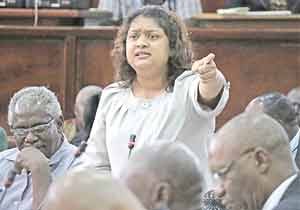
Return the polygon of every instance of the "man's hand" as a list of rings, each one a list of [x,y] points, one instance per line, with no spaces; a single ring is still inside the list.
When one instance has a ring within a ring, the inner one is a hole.
[[[50,170],[49,161],[46,157],[41,151],[34,147],[25,147],[18,155],[16,159],[15,166],[16,170],[20,173],[21,173],[22,169],[27,169],[26,170],[31,172],[32,180],[32,191],[33,195],[32,208],[33,210],[37,210],[40,205],[42,202],[47,192],[51,182],[51,177]]]
[[[18,173],[20,174],[23,168],[24,169],[33,173],[44,169],[45,170],[49,169],[49,161],[42,152],[34,147],[25,147],[18,155],[15,162],[15,167]]]

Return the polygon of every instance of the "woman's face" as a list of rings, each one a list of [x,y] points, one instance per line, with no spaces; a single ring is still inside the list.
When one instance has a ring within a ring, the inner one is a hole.
[[[129,64],[136,72],[137,76],[150,77],[161,75],[166,75],[168,68],[168,62],[170,49],[169,48],[169,40],[163,29],[156,23],[154,19],[147,17],[141,16],[137,16],[132,22],[129,29],[126,40],[126,54],[127,60]]]

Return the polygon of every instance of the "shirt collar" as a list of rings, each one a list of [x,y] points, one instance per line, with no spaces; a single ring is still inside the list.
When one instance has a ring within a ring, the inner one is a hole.
[[[297,151],[299,143],[300,137],[300,128],[297,133],[290,142],[289,145],[290,143],[290,148],[293,154],[294,159],[295,158]]]
[[[64,154],[66,150],[69,150],[71,145],[72,144],[68,143],[66,139],[62,142],[62,143],[59,149],[51,156],[49,165],[50,167],[58,164],[61,160],[62,156],[61,154]]]
[[[292,182],[296,179],[297,175],[296,173],[288,178],[277,187],[271,194],[265,203],[262,209],[263,210],[273,210],[279,203],[283,195]]]

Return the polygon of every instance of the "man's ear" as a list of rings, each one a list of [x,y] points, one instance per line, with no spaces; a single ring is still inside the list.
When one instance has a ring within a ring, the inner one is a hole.
[[[169,202],[171,198],[171,187],[168,183],[164,182],[160,182],[155,186],[151,196],[151,200],[153,205],[153,209],[169,209],[168,206]]]
[[[263,173],[267,173],[271,165],[271,154],[265,149],[261,147],[257,147],[254,152],[255,162],[256,167],[260,173],[265,174]]]

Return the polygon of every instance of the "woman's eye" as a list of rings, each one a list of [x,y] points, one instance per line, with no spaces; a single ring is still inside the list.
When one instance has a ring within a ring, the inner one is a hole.
[[[135,34],[131,34],[130,36],[129,34],[129,39],[134,40],[136,40],[138,36]]]
[[[155,34],[151,34],[150,37],[151,40],[155,40],[159,38],[159,35]]]

